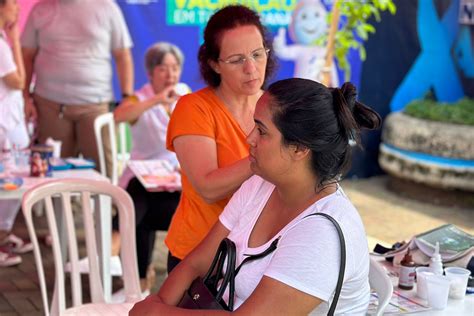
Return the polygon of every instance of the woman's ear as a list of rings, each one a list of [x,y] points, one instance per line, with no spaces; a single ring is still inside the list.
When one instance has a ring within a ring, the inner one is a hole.
[[[296,145],[291,145],[291,153],[293,157],[293,159],[297,160],[301,160],[306,158],[309,154],[310,153],[310,149],[308,147],[298,144],[294,144]]]
[[[210,60],[209,59],[208,64],[217,74],[220,74],[219,64],[216,62],[212,60]]]

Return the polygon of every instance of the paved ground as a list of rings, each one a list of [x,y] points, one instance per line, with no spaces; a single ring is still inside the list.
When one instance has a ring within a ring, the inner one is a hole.
[[[371,249],[376,242],[383,242],[388,246],[397,241],[407,239],[416,234],[446,223],[453,223],[468,232],[474,234],[474,208],[471,203],[464,206],[441,206],[426,202],[420,202],[403,196],[387,189],[389,178],[384,176],[367,179],[344,181],[342,185],[346,192],[358,209],[363,219],[369,239]],[[7,268],[0,268],[0,315],[41,315],[42,306],[33,256],[32,254],[23,255],[23,263],[17,267]],[[154,258],[157,275],[157,280],[154,290],[158,289],[165,276],[165,267],[166,249],[163,243],[165,232],[159,232],[155,249]],[[48,269],[48,283],[51,290],[54,282],[52,263],[46,259],[50,257],[46,246],[43,251]],[[439,195],[420,191],[426,201],[439,202]],[[16,229],[19,234],[26,234],[26,231],[20,220]],[[121,288],[121,281],[118,277],[114,282],[114,289]],[[452,193],[453,201],[459,200],[459,195]],[[38,221],[40,226],[45,227],[41,217]],[[39,235],[43,234],[46,230],[40,230]]]

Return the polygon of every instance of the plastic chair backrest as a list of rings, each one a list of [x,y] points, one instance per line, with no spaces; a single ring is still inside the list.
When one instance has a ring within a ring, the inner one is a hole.
[[[112,168],[110,177],[108,177],[110,179],[112,184],[117,185],[118,183],[118,163],[117,152],[116,133],[113,113],[110,112],[99,115],[94,122],[94,129],[98,152],[99,158],[99,162],[100,170],[101,174],[107,177],[107,171],[105,160],[105,156],[103,143],[102,132],[103,127],[106,126],[108,129],[110,147],[112,158]]]
[[[375,316],[383,315],[385,309],[389,303],[393,293],[393,286],[391,281],[385,270],[381,264],[377,262],[374,258],[370,258],[369,279],[370,287],[376,291],[378,298],[378,305],[377,310]]]
[[[118,124],[119,134],[119,138],[120,150],[117,156],[118,157],[119,165],[119,174],[121,174],[125,168],[127,162],[130,158],[130,153],[128,149],[127,138],[127,133],[129,133],[129,131],[127,127],[128,123],[122,122]]]
[[[100,223],[94,223],[93,206],[99,204],[91,202],[99,195],[109,196],[118,210],[120,218],[120,234],[127,237],[121,240],[121,256],[124,284],[127,301],[135,301],[141,298],[136,255],[135,218],[133,202],[127,192],[115,185],[102,181],[83,179],[60,179],[44,183],[27,191],[23,198],[22,207],[29,234],[34,247],[34,255],[40,283],[41,292],[45,315],[60,315],[66,310],[64,265],[54,207],[59,206],[64,218],[67,240],[61,242],[66,242],[71,268],[71,282],[72,306],[75,307],[83,304],[82,299],[82,286],[78,263],[79,259],[77,238],[71,202],[71,195],[79,195],[83,219],[87,254],[89,261],[89,278],[90,294],[92,303],[104,303],[104,293],[99,270],[97,239],[94,228]],[[41,253],[33,221],[32,212],[33,206],[39,201],[44,201],[48,226],[52,241],[52,249],[55,268],[55,287],[50,311],[48,307],[48,301],[44,270]]]

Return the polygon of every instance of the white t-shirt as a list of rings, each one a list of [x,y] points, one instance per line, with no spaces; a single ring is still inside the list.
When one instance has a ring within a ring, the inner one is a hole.
[[[220,222],[230,231],[229,238],[235,242],[237,251],[236,266],[242,262],[246,254],[258,254],[265,250],[275,238],[281,237],[276,250],[267,257],[244,264],[236,278],[235,291],[235,308],[239,307],[252,293],[264,275],[272,278],[301,291],[317,297],[323,301],[311,314],[316,315],[326,314],[333,297],[339,273],[340,261],[340,249],[339,238],[335,227],[329,220],[321,216],[304,217],[312,213],[321,212],[332,216],[341,227],[346,243],[346,268],[343,286],[336,310],[336,314],[365,315],[370,297],[370,288],[368,279],[369,267],[369,251],[364,226],[358,213],[340,187],[336,192],[317,201],[286,226],[271,240],[258,248],[248,248],[248,239],[260,214],[274,189],[274,185],[257,176],[253,176],[245,182],[233,196],[219,218]]]
[[[0,146],[3,146],[6,138],[8,138],[11,145],[15,145],[21,148],[27,147],[29,143],[28,134],[27,135],[24,119],[24,104],[21,90],[17,89],[13,89],[7,86],[3,79],[7,75],[17,70],[16,65],[14,61],[12,52],[10,47],[2,35],[0,29]]]
[[[71,105],[109,102],[113,99],[112,76],[112,51],[116,49],[128,48],[133,45],[123,16],[117,4],[111,0],[50,0],[40,2],[33,7],[24,29],[21,40],[22,46],[29,48],[38,48],[38,53],[35,58],[34,71],[36,78],[35,93],[54,102]]]
[[[132,142],[132,148],[130,156],[132,160],[163,159],[168,161],[173,167],[177,167],[179,164],[175,153],[166,149],[166,138],[170,115],[161,104],[157,104],[141,114],[137,121],[131,126]],[[149,99],[155,95],[151,84],[147,83],[135,93],[139,100],[142,101]],[[126,188],[130,179],[134,176],[132,171],[127,167],[119,181],[119,187]],[[177,83],[175,90],[177,94],[184,95],[191,91],[189,87],[183,83]],[[172,112],[176,104],[175,102],[170,108]]]

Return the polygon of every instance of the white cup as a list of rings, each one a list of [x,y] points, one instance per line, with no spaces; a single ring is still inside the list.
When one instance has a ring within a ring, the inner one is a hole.
[[[466,292],[467,285],[470,274],[471,274],[470,270],[458,267],[448,267],[444,269],[446,276],[450,281],[451,283],[450,287],[449,296],[454,299],[464,299]]]
[[[430,275],[434,275],[434,274],[429,267],[417,267],[415,271],[416,271],[417,289],[417,296],[424,300],[427,300],[427,295],[428,297],[427,290],[427,282],[426,278]]]
[[[53,146],[53,157],[56,158],[60,158],[61,154],[61,148],[62,142],[60,141],[54,141]]]
[[[52,157],[55,158],[60,158],[61,154],[61,150],[62,142],[58,140],[55,140],[51,138],[48,138],[45,143],[47,145],[52,147],[53,148],[53,152]]]
[[[427,292],[428,296],[427,297],[428,305],[433,308],[439,310],[446,308],[447,304],[449,291],[450,287],[450,280],[446,276],[438,275],[428,275],[426,279],[427,281]]]

